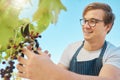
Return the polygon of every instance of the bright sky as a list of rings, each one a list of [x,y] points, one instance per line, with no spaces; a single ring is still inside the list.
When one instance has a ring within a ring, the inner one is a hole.
[[[42,39],[39,40],[40,44],[40,45],[44,51],[46,48],[52,55],[51,59],[56,63],[58,62],[62,53],[67,46],[71,43],[79,40],[83,40],[83,36],[80,23],[79,20],[81,17],[82,19],[82,12],[86,5],[92,2],[103,2],[109,4],[111,6],[116,17],[114,25],[112,31],[108,34],[106,39],[117,46],[120,46],[119,34],[118,33],[120,29],[119,25],[120,21],[120,16],[119,18],[120,14],[119,15],[120,11],[120,10],[118,6],[119,6],[120,1],[118,0],[61,0],[63,4],[67,9],[66,13],[65,11],[61,11],[61,13],[60,13],[58,21],[56,25],[51,24],[48,28],[47,30],[42,33]],[[38,0],[33,0],[33,7],[30,8],[32,9],[28,9],[24,10],[24,12],[20,15],[23,17],[28,17],[32,16],[33,13],[36,9]]]

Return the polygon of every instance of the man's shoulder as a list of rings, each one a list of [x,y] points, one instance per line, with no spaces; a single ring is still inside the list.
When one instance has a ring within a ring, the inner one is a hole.
[[[107,42],[107,49],[109,50],[113,50],[117,48],[116,46],[108,41]]]
[[[82,40],[80,41],[76,41],[71,43],[69,46],[75,47],[79,47],[83,42]]]
[[[107,41],[107,45],[106,52],[106,56],[109,56],[114,54],[115,50],[117,50],[117,47],[113,44]]]

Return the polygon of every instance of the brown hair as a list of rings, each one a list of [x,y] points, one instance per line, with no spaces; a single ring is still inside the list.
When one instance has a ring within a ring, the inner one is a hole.
[[[98,2],[93,2],[95,3],[90,3],[85,9],[83,13],[83,16],[89,11],[91,10],[100,9],[104,11],[105,12],[104,19],[103,17],[105,25],[108,25],[106,24],[112,23],[112,24],[111,28],[112,28],[112,27],[114,23],[115,16],[112,11],[111,7],[107,4]],[[108,34],[109,32],[111,29],[108,31]]]

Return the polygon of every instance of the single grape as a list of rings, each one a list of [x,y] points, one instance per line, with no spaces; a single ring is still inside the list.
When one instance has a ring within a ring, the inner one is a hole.
[[[2,64],[6,64],[5,60],[4,62],[3,60]]]

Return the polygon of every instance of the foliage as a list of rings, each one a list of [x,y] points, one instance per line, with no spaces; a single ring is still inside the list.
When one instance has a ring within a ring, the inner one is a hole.
[[[14,34],[15,31],[14,30],[20,25],[24,22],[28,22],[30,21],[26,19],[22,20],[19,20],[19,17],[18,17],[20,13],[21,10],[19,9],[17,9],[11,5],[12,1],[13,0],[0,0],[0,50],[4,50],[4,49],[6,46],[10,37],[11,39],[13,37],[15,33]]]
[[[66,9],[63,4],[62,4],[60,0],[39,0],[38,8],[34,14],[32,18],[33,21],[32,22],[28,19],[30,18],[24,18],[20,20],[19,17],[19,16],[21,12],[24,8],[25,7],[21,4],[28,4],[28,3],[32,5],[32,0],[0,0],[0,62],[3,61],[2,64],[4,64],[6,63],[2,60],[10,60],[8,63],[12,61],[15,57],[16,59],[16,55],[20,53],[21,49],[21,46],[24,46],[26,43],[27,42],[31,43],[31,45],[35,46],[32,44],[34,42],[37,48],[39,44],[36,40],[37,37],[41,37],[38,35],[40,34],[45,30],[46,30],[50,23],[55,24],[57,22],[58,16],[61,10],[65,10],[66,12]],[[4,78],[5,80],[10,78],[11,74],[12,73],[11,68],[13,69],[14,68],[13,64],[12,67],[11,64],[9,68],[8,67],[8,66],[4,69],[0,69],[0,76],[1,74]],[[17,1],[20,2],[24,1],[24,3],[16,4],[15,4]],[[36,26],[30,23],[35,22],[36,22],[37,25]],[[19,5],[19,8],[15,7],[15,5]],[[37,53],[36,49],[32,49],[36,52],[34,53]],[[9,75],[5,76],[2,75],[8,74],[9,73]],[[7,70],[9,69],[10,71],[10,72]]]
[[[29,18],[24,19],[20,20],[19,17],[20,12],[21,12],[23,8],[24,10],[24,7],[22,7],[18,9],[14,6],[13,7],[13,3],[17,0],[0,0],[0,29],[1,27],[0,32],[0,58],[1,56],[3,51],[5,51],[7,46],[9,43],[9,39],[12,38],[16,40],[14,41],[18,41],[22,39],[22,36],[21,38],[19,31],[19,27],[22,25],[20,24],[31,23],[29,19]],[[66,9],[63,5],[60,0],[39,0],[38,8],[34,14],[33,17],[33,21],[31,22],[36,22],[37,24],[37,26],[33,27],[35,26],[31,24],[30,26],[30,30],[31,28],[34,32],[38,32],[40,33],[44,31],[49,25],[51,23],[56,23],[57,21],[58,16],[61,10],[66,10]],[[29,3],[32,5],[31,2],[33,0],[24,0],[26,4]],[[20,3],[19,5],[21,5]],[[17,33],[17,37],[16,35]]]

